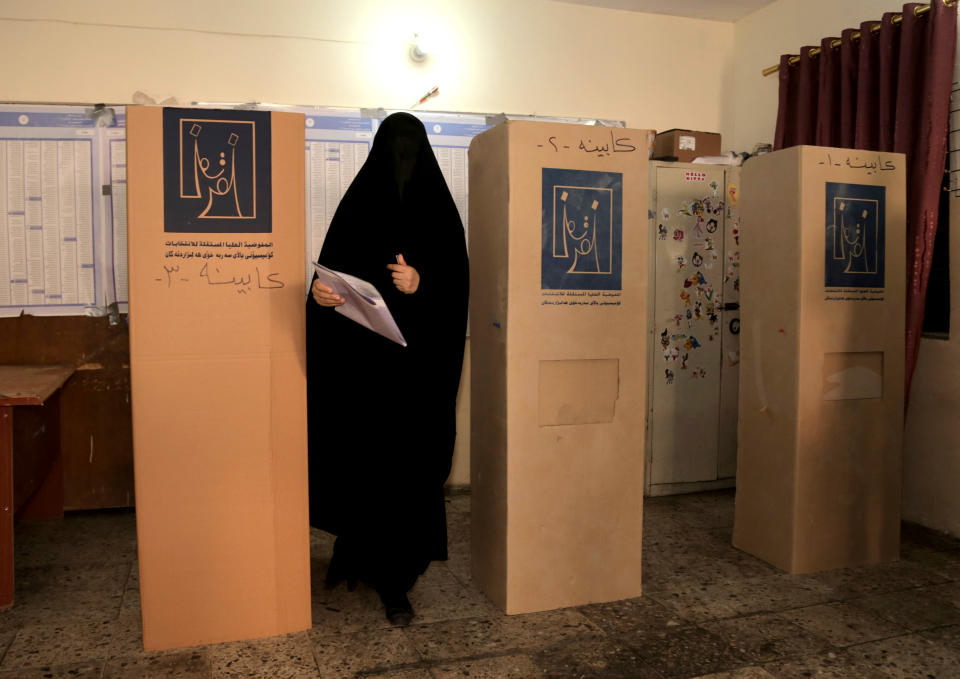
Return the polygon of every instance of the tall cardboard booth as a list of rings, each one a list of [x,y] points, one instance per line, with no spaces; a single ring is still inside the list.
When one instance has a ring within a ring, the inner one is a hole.
[[[905,252],[905,159],[903,155],[817,147],[793,147],[748,161],[743,168],[741,213],[745,236],[742,253],[740,417],[734,545],[794,574],[874,563],[897,559],[899,547],[901,461],[904,394]]]
[[[302,114],[133,107],[127,113],[131,374],[139,564],[144,646],[157,649],[276,635],[311,627],[307,485],[305,352],[304,125]]]
[[[647,174],[649,131],[511,120],[475,137],[469,151],[471,298],[471,470],[473,578],[480,588],[509,615],[641,595],[641,561],[644,427],[646,388]]]

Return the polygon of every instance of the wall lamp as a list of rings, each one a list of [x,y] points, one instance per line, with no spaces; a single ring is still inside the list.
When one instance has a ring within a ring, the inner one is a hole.
[[[409,55],[412,60],[416,62],[422,62],[427,58],[430,52],[428,44],[418,33],[414,33],[414,39],[409,51]]]

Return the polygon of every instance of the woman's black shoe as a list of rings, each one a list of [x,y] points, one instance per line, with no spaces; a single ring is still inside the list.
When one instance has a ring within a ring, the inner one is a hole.
[[[393,626],[398,627],[405,627],[409,625],[415,615],[411,604],[405,593],[389,592],[380,592],[380,597],[383,604],[384,604],[386,617]]]

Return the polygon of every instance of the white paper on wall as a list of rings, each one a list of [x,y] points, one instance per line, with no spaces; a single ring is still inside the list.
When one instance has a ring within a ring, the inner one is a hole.
[[[107,226],[104,232],[104,239],[106,243],[103,267],[103,277],[107,282],[106,298],[108,303],[116,303],[119,313],[126,313],[128,309],[127,240],[127,181],[125,112],[124,108],[116,108],[116,125],[103,130],[103,160],[104,184],[109,186],[103,209],[105,215],[104,222]]]
[[[0,106],[0,315],[99,315],[107,300],[102,272],[104,263],[100,178],[100,147],[101,131],[83,106]]]

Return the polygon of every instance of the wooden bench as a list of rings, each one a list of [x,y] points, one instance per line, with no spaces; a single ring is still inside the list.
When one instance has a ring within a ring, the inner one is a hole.
[[[63,365],[35,366],[0,365],[0,610],[12,606],[14,589],[13,538],[14,516],[21,520],[55,518],[63,517],[64,483],[60,439],[58,391],[75,371],[72,367]]]

